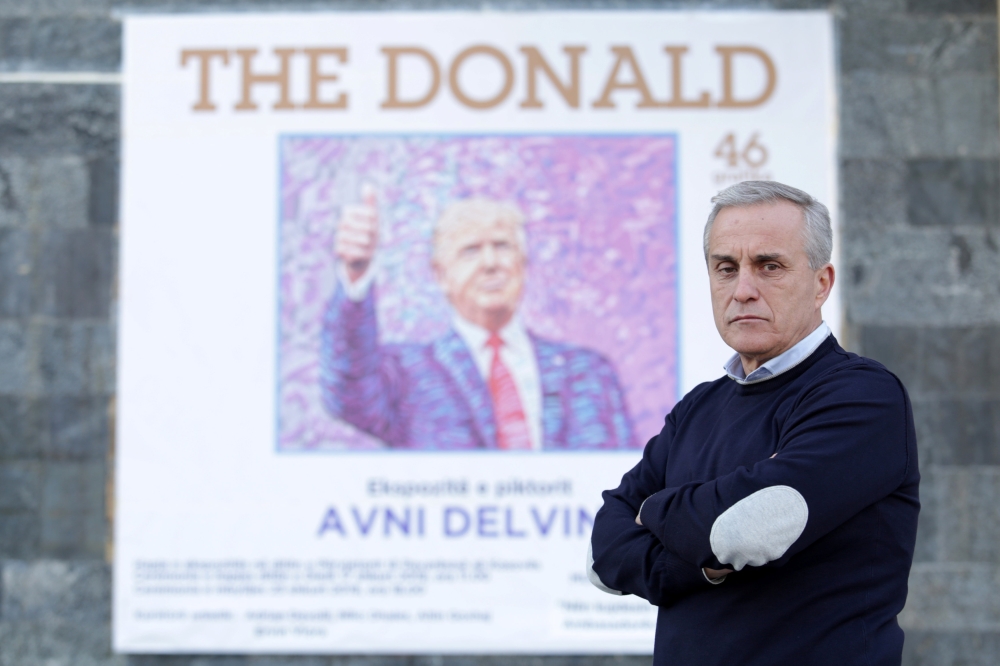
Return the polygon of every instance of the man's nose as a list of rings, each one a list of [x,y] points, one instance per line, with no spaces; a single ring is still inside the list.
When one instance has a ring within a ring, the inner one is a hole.
[[[490,244],[486,244],[483,249],[481,256],[482,265],[488,267],[496,267],[498,260],[498,254],[495,248]]]
[[[736,289],[733,298],[739,302],[745,302],[757,299],[759,294],[756,284],[756,279],[751,268],[743,268],[739,271]]]

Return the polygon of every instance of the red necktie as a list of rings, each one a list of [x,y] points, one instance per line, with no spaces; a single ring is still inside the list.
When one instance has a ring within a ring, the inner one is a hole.
[[[500,349],[503,343],[497,334],[492,334],[486,344],[494,351],[488,382],[488,386],[492,397],[498,432],[498,445],[500,449],[531,449],[531,443],[526,420],[513,378],[500,356]]]

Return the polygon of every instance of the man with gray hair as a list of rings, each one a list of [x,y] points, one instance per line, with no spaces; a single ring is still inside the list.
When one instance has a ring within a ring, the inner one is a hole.
[[[654,653],[655,666],[899,665],[904,637],[896,618],[905,602],[919,509],[916,446],[911,406],[902,383],[879,363],[842,350],[822,318],[821,309],[833,285],[832,232],[827,208],[801,190],[774,182],[747,181],[719,192],[705,228],[704,243],[715,323],[722,338],[735,352],[720,379],[695,387],[667,415],[663,430],[647,444],[642,460],[624,476],[618,488],[604,492],[604,505],[595,518],[587,573],[598,588],[614,594],[637,594],[659,607]]]
[[[611,363],[596,351],[540,338],[529,331],[517,312],[525,286],[527,256],[522,214],[514,205],[482,198],[457,201],[447,207],[435,225],[431,263],[436,279],[453,310],[450,331],[431,343],[382,344],[379,339],[373,284],[379,215],[374,190],[365,189],[362,204],[345,206],[338,224],[336,247],[339,281],[325,317],[321,351],[323,399],[329,413],[378,438],[391,447],[409,449],[487,449],[510,450],[631,448],[634,442],[624,396]]]

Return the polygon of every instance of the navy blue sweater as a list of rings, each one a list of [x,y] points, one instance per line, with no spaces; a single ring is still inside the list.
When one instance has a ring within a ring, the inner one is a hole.
[[[905,601],[917,526],[919,477],[912,412],[905,389],[896,377],[877,362],[844,351],[831,335],[803,363],[761,383],[742,385],[727,377],[695,387],[667,416],[663,430],[647,444],[641,462],[623,477],[620,487],[606,492],[592,532],[593,570],[606,588],[645,598],[659,608],[653,664],[674,666],[899,665],[904,637],[896,619]],[[700,569],[738,569],[717,586],[708,582]],[[643,527],[634,523],[641,506]]]

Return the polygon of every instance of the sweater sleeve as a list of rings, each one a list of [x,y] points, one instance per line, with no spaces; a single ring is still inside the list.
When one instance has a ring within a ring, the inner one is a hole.
[[[674,412],[670,412],[662,432],[647,443],[641,461],[625,475],[617,488],[603,492],[604,504],[596,515],[591,540],[588,575],[593,583],[606,592],[635,594],[658,606],[667,606],[677,599],[695,589],[712,587],[698,567],[683,560],[665,548],[662,542],[647,529],[634,523],[643,500],[663,487],[663,477],[669,445],[675,428]]]
[[[651,495],[642,507],[641,522],[681,559],[699,567],[741,569],[745,566],[778,566],[870,505],[888,496],[900,486],[910,471],[913,427],[908,399],[898,379],[879,366],[864,360],[853,366],[830,374],[801,397],[782,427],[775,456],[710,481],[663,489]]]

